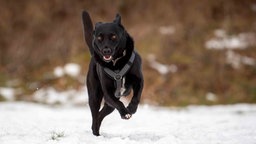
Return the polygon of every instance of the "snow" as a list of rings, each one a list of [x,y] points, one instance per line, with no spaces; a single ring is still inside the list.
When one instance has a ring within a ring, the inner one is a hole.
[[[230,64],[234,69],[238,69],[240,68],[242,64],[250,66],[255,66],[256,64],[256,60],[252,58],[245,56],[243,56],[239,54],[234,52],[235,51],[229,50],[226,53],[226,63]]]
[[[218,144],[222,143],[229,144],[256,144],[256,105],[242,104],[233,105],[205,106],[191,106],[183,108],[164,108],[145,105],[140,106],[137,113],[129,120],[122,120],[116,110],[104,120],[101,129],[101,136],[97,137],[93,136],[90,129],[91,121],[91,116],[88,106],[78,107],[69,107],[65,106],[55,107],[24,102],[6,102],[0,104],[0,144],[7,144],[88,144],[137,144],[167,144],[171,143],[176,144]]]
[[[56,77],[60,77],[64,76],[65,73],[63,68],[59,66],[58,66],[56,67],[55,67],[53,72]]]
[[[57,104],[68,105],[80,105],[86,103],[88,98],[87,93],[87,87],[85,86],[78,90],[73,89],[69,89],[61,92],[51,87],[41,88],[43,89],[38,89],[32,96],[34,101],[36,102],[53,105]]]
[[[256,37],[254,33],[242,33],[235,35],[227,35],[225,30],[220,29],[218,29],[214,31],[215,36],[216,37],[212,38],[205,43],[206,48],[209,49],[221,50],[226,49],[232,50],[237,49],[245,49],[249,47],[249,46],[253,46],[256,45],[255,41]]]
[[[76,77],[79,76],[81,69],[81,67],[77,64],[73,63],[69,63],[65,65],[64,68],[66,74],[72,77]]]
[[[6,87],[0,87],[0,96],[1,96],[5,97],[3,98],[9,101],[11,101],[15,99],[15,95],[14,97],[15,93],[15,89]]]
[[[218,100],[217,96],[213,93],[212,92],[208,92],[206,95],[206,100],[214,102]]]
[[[149,66],[159,72],[160,74],[165,75],[171,72],[172,73],[176,73],[178,71],[178,67],[176,65],[172,64],[173,65],[162,64],[156,61],[155,55],[151,54],[149,55],[148,55],[147,59],[149,63]]]
[[[175,28],[172,26],[163,26],[159,27],[159,33],[163,35],[171,35],[175,33]]]
[[[239,54],[234,52],[235,50],[240,49],[238,50],[243,50],[256,45],[256,34],[252,32],[242,33],[240,33],[236,35],[227,35],[226,31],[222,29],[218,29],[214,31],[214,33],[215,37],[210,39],[211,40],[206,41],[205,45],[206,49],[219,50],[225,50],[226,59],[226,63],[231,65],[234,69],[238,69],[242,66],[240,65],[255,66],[256,64],[256,60],[253,58],[245,56],[243,56]]]
[[[79,76],[80,74],[81,69],[80,65],[79,65],[75,63],[67,63],[64,67],[58,66],[54,68],[53,73],[56,77],[60,77],[64,76],[65,73],[67,75],[75,78]]]

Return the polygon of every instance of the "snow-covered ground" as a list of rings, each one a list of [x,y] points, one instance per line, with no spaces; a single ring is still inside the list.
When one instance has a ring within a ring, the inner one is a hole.
[[[256,144],[256,105],[243,104],[223,106],[192,106],[184,108],[162,108],[145,105],[140,106],[137,113],[129,120],[122,120],[116,110],[104,120],[101,129],[101,136],[97,137],[93,136],[90,129],[91,121],[90,112],[88,106],[80,107],[74,107],[66,106],[52,107],[44,105],[21,102],[6,102],[0,104],[0,144]]]

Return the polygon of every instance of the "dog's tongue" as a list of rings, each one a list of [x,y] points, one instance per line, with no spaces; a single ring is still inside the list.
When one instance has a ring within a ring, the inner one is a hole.
[[[106,55],[108,56],[103,56],[104,60],[108,61],[112,59],[112,56]]]

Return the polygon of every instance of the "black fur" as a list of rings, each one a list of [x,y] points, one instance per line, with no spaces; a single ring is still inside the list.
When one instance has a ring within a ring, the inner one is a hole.
[[[100,22],[95,24],[95,29],[93,30],[92,26],[92,22],[90,16],[85,10],[82,15],[84,30],[85,39],[92,55],[87,76],[87,83],[89,98],[89,105],[91,110],[92,118],[92,130],[94,135],[98,136],[101,123],[105,116],[106,116],[112,112],[116,109],[118,110],[122,119],[128,119],[136,112],[138,104],[139,104],[143,87],[143,78],[141,66],[141,58],[138,53],[134,51],[134,43],[132,37],[127,33],[125,29],[121,23],[121,18],[118,14],[113,22],[108,23],[104,23]],[[115,88],[115,81],[104,72],[102,68],[106,67],[112,70],[121,70],[124,66],[129,60],[133,52],[135,52],[135,59],[129,71],[125,74],[126,80],[125,86],[128,91],[133,90],[133,96],[127,108],[123,104],[119,99],[114,96]],[[101,104],[103,97],[105,101],[103,108],[100,111]],[[101,68],[97,70],[97,63],[100,64]]]

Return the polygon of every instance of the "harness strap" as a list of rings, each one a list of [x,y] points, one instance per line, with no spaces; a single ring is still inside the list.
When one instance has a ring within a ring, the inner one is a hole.
[[[126,74],[131,67],[134,61],[135,57],[135,53],[133,52],[127,64],[119,71],[114,71],[110,69],[105,67],[104,69],[103,67],[104,72],[108,74],[109,76],[115,80],[116,86],[115,97],[119,98],[119,97],[123,95],[125,87],[124,88],[125,79],[124,75]]]

